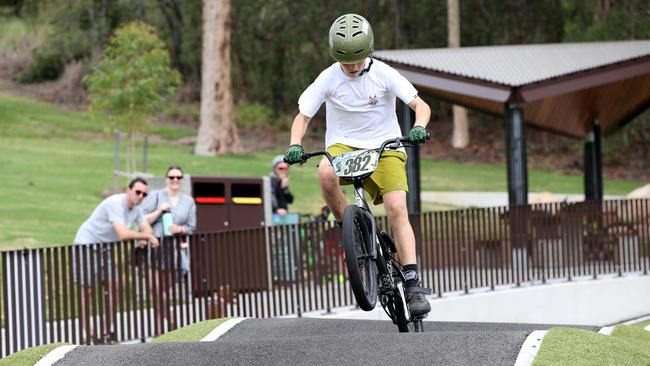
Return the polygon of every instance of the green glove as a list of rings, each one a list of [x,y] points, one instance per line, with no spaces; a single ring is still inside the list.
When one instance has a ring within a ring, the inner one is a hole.
[[[304,159],[304,150],[302,146],[298,144],[294,144],[293,146],[292,144],[284,154],[286,162],[291,165],[291,164],[302,163]]]
[[[414,126],[409,132],[409,137],[412,142],[418,144],[423,143],[428,139],[428,135],[424,127],[420,126]]]

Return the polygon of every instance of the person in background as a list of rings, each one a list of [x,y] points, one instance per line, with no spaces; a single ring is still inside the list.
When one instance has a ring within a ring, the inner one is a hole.
[[[289,165],[284,162],[284,155],[277,155],[272,161],[271,189],[272,207],[272,211],[274,215],[285,216],[288,212],[288,205],[294,202],[294,197],[289,189],[289,178],[288,173]]]
[[[136,245],[157,247],[159,243],[158,239],[153,235],[152,230],[141,209],[140,205],[148,194],[148,185],[146,180],[138,177],[130,181],[125,192],[112,195],[102,201],[95,209],[89,218],[80,226],[73,241],[74,245],[85,246],[100,243],[108,243],[129,240],[136,240]],[[109,329],[109,325],[113,325],[113,304],[119,303],[120,284],[118,280],[112,278],[112,271],[110,259],[113,255],[104,256],[94,245],[92,251],[87,251],[86,258],[72,258],[75,266],[78,260],[82,268],[74,271],[75,282],[80,286],[80,292],[86,296],[81,296],[81,310],[82,328],[87,330],[87,334],[91,338],[95,337],[91,322],[86,324],[86,299],[90,299],[93,295],[92,280],[88,281],[87,277],[90,272],[90,263],[92,259],[99,283],[103,282],[108,290],[109,300],[109,316],[104,318],[108,322],[103,329]],[[108,272],[108,277],[101,281],[103,274]],[[134,230],[132,226],[138,226],[140,231]],[[73,253],[73,255],[84,248],[78,248]],[[108,333],[114,333],[113,329]]]
[[[152,225],[154,235],[160,237],[178,234],[192,234],[196,228],[196,205],[192,197],[181,192],[182,181],[184,177],[182,168],[177,165],[173,165],[167,168],[165,175],[165,189],[153,190],[142,205],[147,221]],[[172,220],[165,229],[163,226],[163,214],[170,213]]]
[[[125,193],[118,193],[110,196],[100,203],[87,220],[79,227],[74,240],[74,244],[104,243],[128,240],[138,240],[139,245],[144,246],[150,243],[154,248],[160,244],[152,232],[152,229],[139,206],[148,195],[148,185],[145,179],[138,177],[129,182]],[[132,229],[133,225],[139,225],[139,231]]]
[[[183,169],[176,164],[168,167],[165,173],[165,189],[153,190],[142,205],[147,220],[153,227],[153,234],[163,239],[164,249],[158,252],[163,258],[152,257],[152,267],[157,269],[158,283],[160,287],[162,301],[157,301],[157,319],[166,319],[168,304],[168,290],[173,283],[171,279],[178,279],[180,272],[184,275],[189,272],[189,265],[188,244],[185,236],[194,233],[196,226],[196,205],[192,197],[181,192],[182,181],[184,177]],[[178,258],[177,252],[180,251],[181,272],[172,270],[177,267]],[[160,334],[163,330],[163,322],[156,321],[157,329]],[[167,263],[172,262],[171,270]],[[178,239],[179,250],[175,244]],[[154,275],[153,270],[149,279]],[[169,326],[173,327],[173,320]],[[170,238],[165,240],[165,236]]]

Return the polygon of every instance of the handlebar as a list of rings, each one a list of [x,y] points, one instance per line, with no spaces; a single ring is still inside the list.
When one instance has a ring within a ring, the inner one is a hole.
[[[382,151],[386,149],[395,150],[401,147],[406,146],[412,146],[413,144],[409,136],[403,136],[395,138],[389,139],[383,142],[379,148],[371,149],[366,150],[373,150]],[[331,163],[333,157],[328,152],[323,150],[324,151],[319,151],[304,153],[303,160],[298,164],[304,164],[308,160],[313,157],[320,156],[326,156]],[[427,132],[426,140],[430,140],[430,133]],[[285,156],[283,160],[288,163]]]

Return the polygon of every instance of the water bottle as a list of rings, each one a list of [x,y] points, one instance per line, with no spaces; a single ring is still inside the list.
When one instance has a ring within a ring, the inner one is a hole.
[[[172,217],[172,213],[171,215],[170,211],[165,211],[162,215],[163,234],[166,236],[171,236],[172,234],[169,227],[173,222]]]

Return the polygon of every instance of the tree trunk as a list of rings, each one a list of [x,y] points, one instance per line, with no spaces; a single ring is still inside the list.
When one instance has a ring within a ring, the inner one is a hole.
[[[233,120],[233,101],[231,85],[230,38],[230,0],[203,0],[203,27],[202,74],[200,123],[195,151],[196,155],[212,156],[230,153],[242,153],[243,149],[240,142],[236,126]]]
[[[596,8],[594,14],[595,22],[598,23],[602,22],[605,18],[606,15],[609,10],[610,6],[610,1],[608,0],[598,0],[596,3]]]
[[[466,109],[462,107],[454,105],[453,108],[453,121],[454,125],[452,139],[452,146],[455,148],[465,148],[469,142],[469,135],[467,113]],[[460,25],[459,0],[448,0],[448,44],[450,48],[456,48],[460,47]]]
[[[181,74],[185,80],[189,80],[188,69],[182,59],[183,41],[182,35],[183,19],[183,15],[180,9],[180,5],[177,0],[158,0],[158,7],[163,15],[170,35],[171,43],[170,52],[173,66],[177,67]]]

